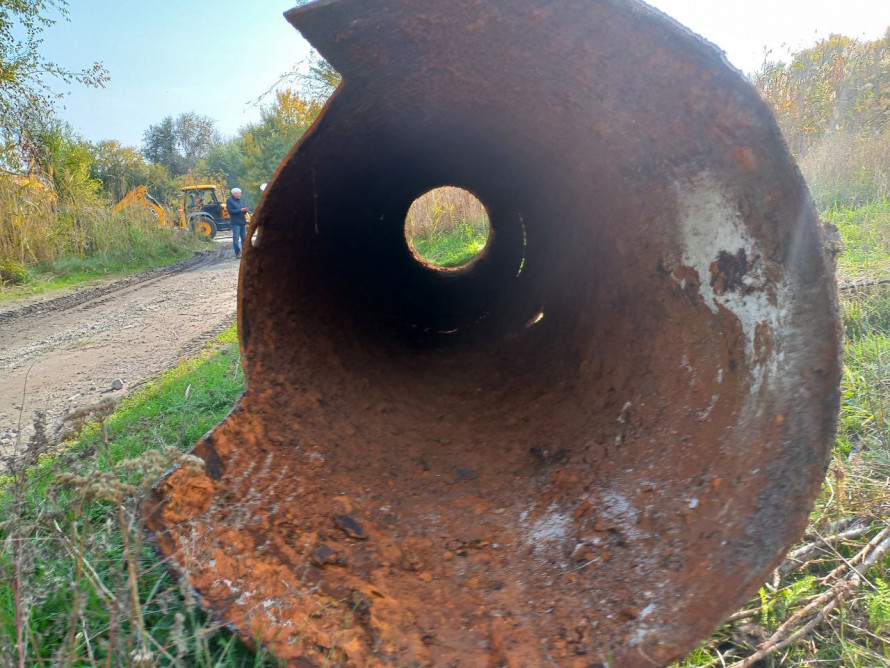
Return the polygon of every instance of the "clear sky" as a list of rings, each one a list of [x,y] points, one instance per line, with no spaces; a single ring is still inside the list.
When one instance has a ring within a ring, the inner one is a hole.
[[[214,118],[225,136],[260,116],[255,100],[278,81],[280,75],[308,57],[310,47],[281,16],[293,3],[288,0],[193,0],[141,2],[130,0],[70,0],[70,22],[60,22],[45,33],[43,55],[71,68],[82,68],[100,59],[110,72],[111,80],[105,90],[71,89],[60,115],[89,140],[114,139],[139,147],[145,128],[167,116],[190,110]],[[652,0],[652,4],[722,48],[733,65],[748,73],[758,68],[768,48],[774,59],[787,59],[789,51],[805,48],[834,32],[866,40],[881,37],[890,25],[890,0]]]

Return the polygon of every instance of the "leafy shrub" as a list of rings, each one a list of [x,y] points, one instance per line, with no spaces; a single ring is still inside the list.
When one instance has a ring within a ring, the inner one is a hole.
[[[27,277],[27,272],[23,265],[9,258],[0,258],[0,283],[19,284],[24,283]]]

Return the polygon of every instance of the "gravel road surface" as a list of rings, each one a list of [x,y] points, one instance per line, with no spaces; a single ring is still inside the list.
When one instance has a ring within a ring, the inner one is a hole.
[[[207,252],[173,265],[45,300],[0,307],[0,456],[10,453],[16,442],[21,423],[23,444],[30,438],[35,413],[45,411],[50,434],[56,430],[69,412],[95,404],[108,397],[120,398],[194,352],[235,320],[238,264],[229,248],[223,244],[221,249]]]

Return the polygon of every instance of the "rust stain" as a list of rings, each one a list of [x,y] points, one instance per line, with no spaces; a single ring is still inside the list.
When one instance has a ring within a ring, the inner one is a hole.
[[[728,292],[743,292],[747,289],[743,281],[750,268],[750,262],[743,248],[734,253],[720,251],[718,259],[710,265],[711,276],[710,283],[716,295],[722,295]]]

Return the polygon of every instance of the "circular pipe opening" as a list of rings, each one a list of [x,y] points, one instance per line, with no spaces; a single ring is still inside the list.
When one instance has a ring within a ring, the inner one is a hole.
[[[488,211],[480,199],[468,190],[454,186],[442,186],[428,191],[413,201],[406,216],[405,225],[405,238],[409,248],[416,259],[428,267],[438,270],[458,269],[469,265],[487,249],[491,228]]]

